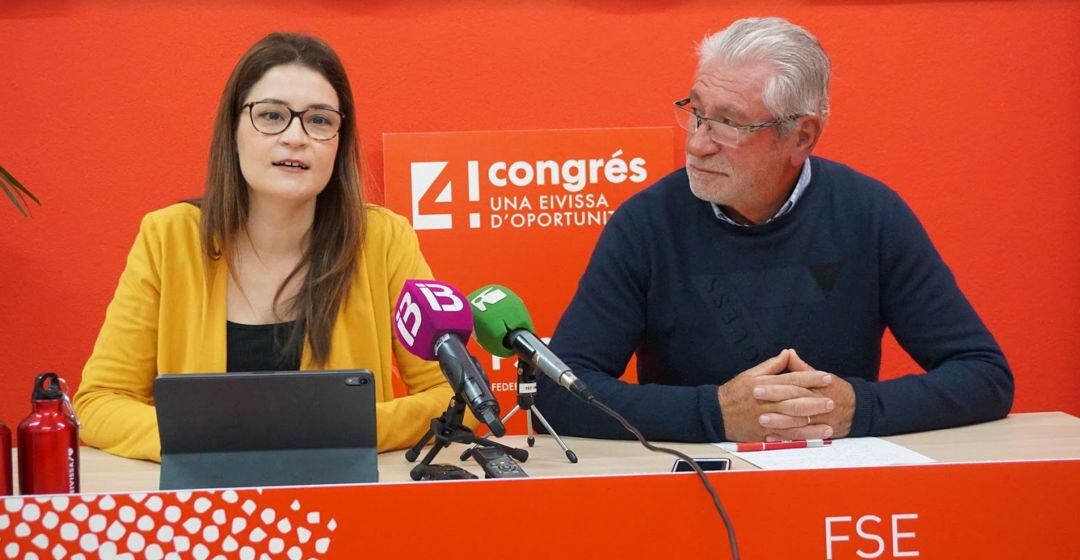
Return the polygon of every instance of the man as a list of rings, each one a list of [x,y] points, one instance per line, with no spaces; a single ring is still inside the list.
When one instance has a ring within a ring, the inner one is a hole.
[[[919,222],[897,194],[879,182],[838,163],[811,156],[828,116],[829,61],[816,39],[802,28],[778,18],[749,18],[705,39],[699,48],[699,66],[688,98],[675,103],[676,116],[687,131],[686,165],[625,202],[607,224],[574,297],[557,328],[550,345],[603,402],[621,413],[650,439],[678,441],[761,441],[878,435],[926,430],[996,419],[1008,414],[1013,398],[1013,378],[1000,348],[969,304]],[[548,382],[538,391],[538,404],[559,434],[608,438],[630,437],[619,424]],[[882,333],[888,327],[925,372],[878,383]],[[635,351],[640,386],[618,380]]]

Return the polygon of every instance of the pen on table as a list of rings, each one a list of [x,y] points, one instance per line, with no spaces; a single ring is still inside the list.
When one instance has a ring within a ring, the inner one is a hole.
[[[729,452],[745,452],[787,449],[812,448],[828,446],[832,444],[832,440],[818,440],[791,441],[769,442],[754,442],[724,443],[718,444],[722,449]]]

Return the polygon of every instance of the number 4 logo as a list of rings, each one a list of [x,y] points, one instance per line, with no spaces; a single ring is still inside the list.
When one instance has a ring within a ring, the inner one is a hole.
[[[454,178],[448,168],[450,162],[411,162],[411,197],[414,230],[453,229],[453,217],[450,212],[453,202]],[[467,164],[467,173],[468,201],[473,202],[479,201],[479,161],[469,160]],[[474,228],[480,227],[480,214],[472,211],[469,215],[469,227]],[[431,212],[432,209],[444,210],[441,212]]]

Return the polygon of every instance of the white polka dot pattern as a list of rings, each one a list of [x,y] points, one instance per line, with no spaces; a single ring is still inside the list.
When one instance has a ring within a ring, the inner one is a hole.
[[[237,558],[252,560],[267,558],[318,559],[327,554],[338,521],[330,518],[326,523],[319,511],[305,511],[300,500],[257,489],[144,494],[82,495],[28,498],[16,497],[0,499],[0,559],[81,560],[100,558],[160,560]]]

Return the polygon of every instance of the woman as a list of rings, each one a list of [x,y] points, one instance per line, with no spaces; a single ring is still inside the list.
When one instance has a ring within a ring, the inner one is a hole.
[[[200,373],[230,371],[369,368],[374,372],[377,386],[378,448],[383,451],[412,445],[447,405],[452,393],[436,364],[418,360],[400,346],[391,331],[392,307],[405,279],[432,277],[407,220],[378,206],[362,205],[353,97],[344,68],[330,46],[315,38],[275,32],[258,42],[239,61],[228,81],[216,117],[204,197],[195,203],[180,203],[149,214],[144,219],[73,403],[83,423],[82,440],[105,451],[133,458],[161,460],[151,384],[158,373]],[[411,394],[395,400],[391,380],[395,361]]]

